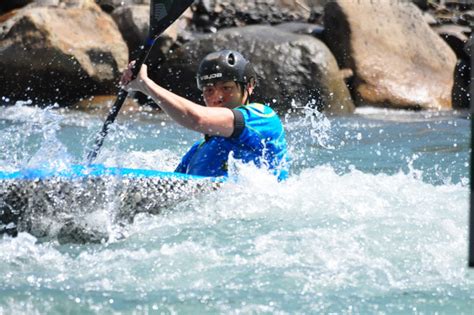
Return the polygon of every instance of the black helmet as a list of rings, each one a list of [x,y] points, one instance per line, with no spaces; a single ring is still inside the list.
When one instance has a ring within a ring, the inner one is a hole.
[[[221,81],[235,81],[239,83],[245,84],[249,83],[252,78],[256,81],[256,74],[250,62],[237,51],[229,50],[221,50],[223,51],[214,52],[209,54],[202,60],[197,73],[197,85],[200,90],[202,90],[204,86]]]

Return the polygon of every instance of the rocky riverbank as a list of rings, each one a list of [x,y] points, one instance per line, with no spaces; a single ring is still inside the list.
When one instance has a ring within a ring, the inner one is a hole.
[[[253,61],[260,78],[257,99],[272,103],[277,109],[284,110],[295,104],[311,104],[330,113],[343,114],[352,113],[355,107],[366,105],[413,109],[446,110],[469,107],[470,66],[472,55],[472,27],[474,23],[474,6],[469,1],[453,0],[378,1],[278,0],[256,1],[198,0],[157,42],[149,61],[151,75],[156,81],[179,94],[201,103],[194,76],[199,60],[210,51],[225,48],[240,50]],[[135,57],[140,46],[147,36],[149,9],[149,0],[17,0],[0,3],[0,95],[5,103],[29,99],[35,104],[50,104],[55,102],[67,106],[85,102],[99,95],[115,95],[117,88],[117,81],[128,60]]]

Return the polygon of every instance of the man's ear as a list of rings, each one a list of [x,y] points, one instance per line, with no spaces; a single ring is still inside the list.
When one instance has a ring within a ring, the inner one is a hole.
[[[254,89],[256,85],[256,79],[252,77],[251,77],[249,81],[249,85],[250,83]]]
[[[247,84],[247,89],[250,95],[251,94],[252,94],[256,84],[256,80],[253,78],[251,78]]]

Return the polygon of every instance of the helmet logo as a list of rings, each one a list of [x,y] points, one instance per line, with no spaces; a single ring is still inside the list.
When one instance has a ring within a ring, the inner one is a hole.
[[[221,73],[212,73],[214,74],[205,75],[201,76],[200,79],[201,80],[209,80],[217,78],[220,78],[224,75]]]

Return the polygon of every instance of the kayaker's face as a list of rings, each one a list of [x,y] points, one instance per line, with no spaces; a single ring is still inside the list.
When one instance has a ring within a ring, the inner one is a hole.
[[[203,89],[203,96],[205,103],[208,107],[219,107],[234,108],[242,105],[244,100],[247,93],[245,90],[243,94],[238,82],[230,81],[226,81],[224,82],[218,82],[213,85],[205,86]]]

